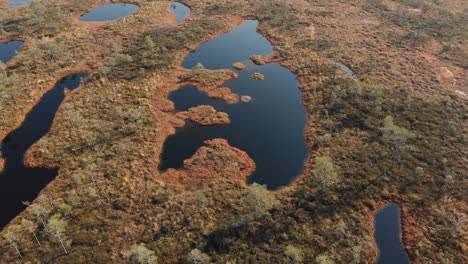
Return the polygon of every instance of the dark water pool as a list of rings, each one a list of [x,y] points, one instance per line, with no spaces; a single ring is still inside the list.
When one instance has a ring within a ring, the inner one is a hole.
[[[225,82],[221,87],[229,87],[235,94],[252,96],[253,100],[247,103],[228,104],[221,100],[209,98],[206,94],[198,91],[194,86],[186,85],[171,93],[169,99],[174,102],[177,110],[182,111],[197,105],[211,105],[220,111],[230,114],[231,123],[227,125],[201,126],[190,121],[184,128],[178,128],[176,134],[169,137],[165,142],[161,159],[160,169],[181,168],[184,160],[191,157],[199,147],[203,146],[203,141],[215,138],[224,138],[228,140],[229,144],[247,152],[256,163],[257,168],[248,182],[256,182],[267,185],[269,189],[276,189],[289,184],[303,171],[304,162],[307,156],[308,148],[303,135],[304,128],[306,121],[306,113],[301,102],[301,96],[295,75],[277,63],[272,63],[260,66],[253,64],[248,58],[252,54],[267,55],[273,51],[270,43],[261,35],[256,32],[258,22],[250,20],[238,26],[230,32],[197,47],[195,51],[187,56],[182,65],[187,68],[191,68],[200,61],[206,68],[213,69],[232,68],[232,64],[241,61],[246,65],[246,70],[237,71],[239,78]],[[255,81],[249,76],[256,72],[261,72],[265,77],[264,81]]]
[[[79,17],[79,21],[86,22],[93,22],[110,21],[119,19],[127,16],[131,14],[137,10],[139,6],[132,4],[124,4],[121,3],[117,4],[109,4],[103,5]]]
[[[0,44],[0,61],[3,61],[1,62],[6,63],[12,59],[20,49],[21,47],[24,43],[23,41],[9,41],[11,42],[1,43]]]
[[[181,3],[177,2],[173,2],[170,6],[170,9],[173,14],[177,16],[176,19],[175,23],[177,24],[181,24],[184,20],[190,13],[190,8],[187,6]]]
[[[401,231],[400,208],[396,203],[390,203],[376,212],[374,218],[375,231],[374,235],[379,251],[379,256],[376,264],[409,264],[410,262],[409,258],[404,248],[404,246],[401,240]]]
[[[22,124],[3,139],[1,146],[1,151],[5,161],[4,171],[0,174],[0,178],[2,182],[0,186],[0,211],[2,212],[0,218],[0,229],[10,221],[25,208],[21,201],[32,201],[37,195],[57,174],[57,170],[42,168],[31,168],[24,165],[23,160],[25,152],[36,142],[50,130],[56,112],[65,97],[64,92],[64,87],[72,90],[78,87],[86,74],[82,72],[69,75],[60,80],[52,89],[43,96],[37,105],[35,105]]]

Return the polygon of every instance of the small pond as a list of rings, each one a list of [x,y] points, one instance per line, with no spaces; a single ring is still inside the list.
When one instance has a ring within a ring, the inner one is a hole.
[[[190,8],[187,6],[179,2],[174,2],[170,4],[170,9],[173,14],[177,16],[176,19],[175,23],[177,24],[181,24],[184,20],[190,13]]]
[[[35,1],[34,0],[12,0],[8,0],[8,9],[11,9],[16,7],[30,4],[31,2]],[[36,1],[40,1],[39,0],[35,0]]]
[[[397,204],[391,203],[375,212],[374,219],[375,230],[374,237],[379,249],[379,256],[376,264],[411,264],[401,239],[401,231],[400,208]]]
[[[349,78],[356,78],[357,76],[355,72],[347,66],[345,64],[338,62],[337,63],[337,64],[346,74]]]
[[[0,175],[2,182],[0,186],[0,209],[2,213],[0,220],[0,229],[3,227],[24,209],[23,201],[31,201],[35,199],[37,195],[57,174],[57,170],[42,168],[33,168],[25,166],[23,162],[25,152],[36,142],[50,130],[56,112],[65,97],[64,90],[66,88],[73,90],[79,86],[86,73],[82,72],[69,75],[63,78],[49,91],[40,100],[27,115],[25,121],[17,128],[5,137],[1,143],[1,151],[5,161],[4,171]]]
[[[16,53],[20,51],[20,49],[24,43],[23,41],[9,41],[11,42],[1,43],[0,44],[0,61],[1,61],[6,64],[9,61],[16,55]]]
[[[103,5],[79,17],[79,21],[86,22],[95,22],[110,21],[119,19],[127,16],[131,14],[136,11],[139,7],[138,5],[130,4],[124,4],[118,3],[120,4],[109,4]]]
[[[258,21],[248,20],[227,33],[220,36],[197,47],[195,51],[189,54],[182,63],[183,67],[190,69],[200,62],[208,69],[231,69],[240,74],[238,78],[226,82],[220,87],[229,87],[235,94],[252,96],[252,101],[245,103],[229,104],[219,99],[210,98],[204,93],[198,91],[196,87],[189,85],[184,86],[170,94],[169,99],[174,102],[177,111],[183,111],[198,105],[212,105],[216,110],[228,113],[232,122],[227,125],[220,125],[202,126],[190,121],[185,127],[176,129],[176,134],[168,137],[164,145],[161,160],[160,169],[181,168],[184,160],[190,158],[198,148],[204,145],[203,141],[215,138],[223,138],[228,140],[229,144],[246,152],[256,162],[256,170],[249,179],[249,183],[256,182],[267,185],[269,189],[276,189],[288,185],[298,176],[302,173],[308,151],[308,147],[303,134],[306,121],[306,113],[301,101],[301,95],[295,75],[277,63],[270,63],[263,65],[256,65],[248,59],[251,54],[266,55],[273,52],[272,47],[266,38],[256,32]],[[257,81],[250,78],[255,71],[265,75],[265,80]],[[243,62],[247,68],[243,70],[233,70],[232,63]]]

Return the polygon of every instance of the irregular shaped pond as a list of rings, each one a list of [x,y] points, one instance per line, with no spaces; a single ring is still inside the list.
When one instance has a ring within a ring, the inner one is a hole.
[[[258,21],[246,21],[231,31],[197,47],[195,52],[189,54],[182,64],[185,68],[191,68],[200,62],[207,68],[212,69],[232,68],[233,63],[241,61],[246,65],[246,69],[238,72],[239,78],[225,82],[222,86],[231,88],[234,93],[251,96],[253,100],[248,103],[228,104],[223,101],[210,98],[205,94],[198,91],[195,86],[187,85],[182,87],[172,93],[169,98],[175,103],[176,109],[182,111],[197,105],[212,105],[219,111],[227,112],[230,116],[231,123],[226,125],[201,126],[189,121],[184,128],[178,128],[176,134],[168,137],[165,143],[161,159],[160,169],[179,168],[183,166],[183,160],[190,158],[205,140],[216,138],[224,138],[228,140],[229,144],[247,152],[256,163],[256,170],[248,182],[256,182],[267,185],[269,189],[275,189],[290,184],[296,177],[302,173],[308,150],[303,134],[306,118],[306,113],[301,102],[301,94],[294,74],[277,63],[271,63],[259,66],[253,64],[248,58],[252,54],[266,55],[272,52],[272,46],[263,36],[256,32]],[[259,72],[265,76],[265,81],[256,81],[249,77],[255,72]]]
[[[73,90],[79,86],[86,73],[82,72],[69,75],[60,80],[53,88],[43,96],[37,105],[35,105],[22,124],[16,129],[6,136],[1,145],[1,151],[5,160],[5,165],[4,170],[0,175],[2,182],[0,186],[0,210],[2,213],[0,220],[0,229],[24,209],[21,202],[24,201],[32,201],[37,195],[56,175],[57,171],[53,169],[39,168],[33,168],[25,166],[23,162],[25,152],[36,142],[50,130],[55,114],[64,98],[64,87]]]
[[[410,261],[401,239],[400,207],[394,203],[390,203],[376,212],[374,217],[375,231],[374,235],[379,251],[379,256],[376,264],[409,264]]]
[[[139,6],[132,4],[106,4],[95,9],[79,17],[79,21],[86,22],[93,22],[110,21],[119,19],[127,16],[131,14],[137,10]]]
[[[12,59],[16,54],[16,53],[20,51],[20,49],[24,43],[23,41],[9,41],[11,42],[1,43],[0,44],[0,61],[3,61],[1,62],[6,63]]]
[[[177,24],[181,24],[184,20],[190,13],[190,8],[187,6],[179,2],[174,2],[170,4],[170,9],[173,14],[177,16],[176,19],[175,23]]]

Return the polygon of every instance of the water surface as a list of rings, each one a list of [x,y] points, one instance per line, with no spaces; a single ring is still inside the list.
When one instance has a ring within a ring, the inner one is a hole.
[[[16,53],[20,51],[20,49],[24,43],[23,41],[9,41],[11,42],[1,43],[0,44],[0,61],[3,61],[1,62],[6,63],[12,59],[16,54]]]
[[[179,2],[175,2],[171,3],[170,9],[173,14],[177,16],[176,19],[175,23],[177,24],[181,24],[184,20],[190,13],[190,8],[187,6]]]
[[[390,203],[376,212],[374,218],[375,232],[374,234],[375,240],[379,249],[379,256],[376,264],[410,264],[410,261],[403,244],[401,240],[401,231],[400,208],[396,203]]]
[[[57,175],[57,171],[53,169],[39,168],[33,168],[25,166],[23,162],[25,152],[36,142],[50,130],[56,112],[65,97],[64,92],[64,87],[73,90],[79,86],[86,73],[81,72],[69,75],[60,80],[53,88],[42,97],[38,104],[34,106],[22,124],[3,139],[1,146],[1,151],[5,161],[4,171],[0,175],[0,179],[2,183],[0,186],[0,209],[1,213],[0,222],[0,229],[10,221],[25,208],[21,201],[32,201],[43,188]]]
[[[34,1],[34,0],[8,0],[8,9],[6,10],[10,9],[20,6],[27,5]],[[35,0],[37,1],[39,1],[40,0]]]
[[[337,62],[337,65],[345,72],[348,77],[352,78],[356,78],[357,76],[355,72],[347,66],[345,64]]]
[[[103,5],[79,17],[79,21],[86,22],[95,22],[110,21],[119,19],[127,16],[131,14],[137,10],[139,6],[132,4],[124,4],[118,3],[120,4],[109,4]]]
[[[248,182],[256,182],[267,185],[269,189],[275,189],[290,184],[296,177],[302,173],[308,150],[303,134],[306,118],[306,113],[301,102],[301,95],[295,75],[277,63],[272,63],[260,66],[253,64],[248,58],[252,54],[267,55],[273,51],[270,43],[261,35],[256,32],[258,21],[246,21],[231,31],[197,47],[195,51],[189,54],[182,64],[185,68],[191,68],[200,62],[207,68],[212,69],[232,68],[233,63],[242,61],[246,66],[245,70],[237,71],[239,78],[225,82],[221,87],[229,87],[235,94],[252,96],[253,100],[247,103],[228,104],[221,100],[209,98],[206,94],[198,91],[194,86],[186,85],[171,93],[169,99],[173,101],[178,111],[183,111],[198,105],[211,105],[220,111],[230,114],[231,124],[225,125],[201,126],[190,121],[184,128],[178,128],[176,134],[168,137],[164,145],[161,161],[160,169],[181,168],[184,160],[190,158],[199,147],[203,146],[203,141],[215,138],[224,138],[228,140],[229,144],[246,152],[256,163],[256,170]],[[258,71],[266,77],[264,81],[255,81],[249,76]]]

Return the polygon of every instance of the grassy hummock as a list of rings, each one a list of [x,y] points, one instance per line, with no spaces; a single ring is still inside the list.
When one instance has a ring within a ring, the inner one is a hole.
[[[262,56],[260,55],[251,55],[249,58],[257,65],[261,65],[265,64],[265,62]]]
[[[238,70],[244,70],[246,68],[244,64],[240,62],[236,63],[233,64],[233,68],[234,68]]]
[[[263,74],[257,72],[257,73],[252,74],[250,77],[255,80],[263,80],[265,79],[264,75],[261,75]]]

